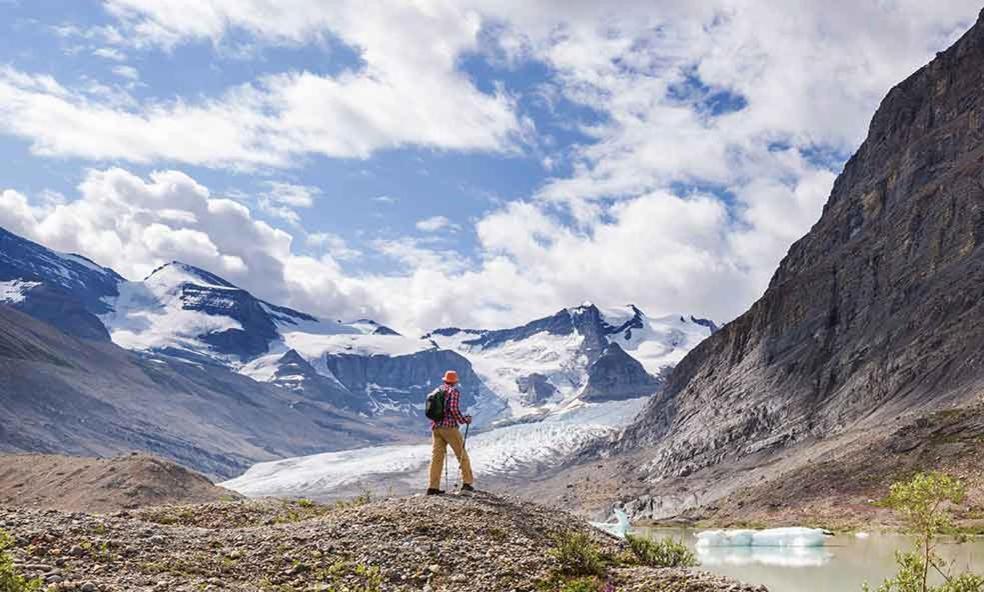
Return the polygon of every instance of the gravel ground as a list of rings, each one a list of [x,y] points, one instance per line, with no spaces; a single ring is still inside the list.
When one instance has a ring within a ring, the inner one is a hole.
[[[172,506],[100,515],[6,508],[0,508],[0,527],[15,537],[14,561],[26,575],[42,577],[50,591],[72,590],[81,592],[138,591],[196,591],[213,590],[297,592],[452,591],[537,591],[557,565],[548,552],[557,533],[574,530],[588,531],[601,550],[614,556],[621,550],[617,541],[593,529],[577,517],[516,499],[480,494],[473,497],[413,497],[322,506],[300,501],[235,501],[188,506]],[[729,591],[764,591],[696,571],[613,566],[608,575],[616,590],[696,592]]]

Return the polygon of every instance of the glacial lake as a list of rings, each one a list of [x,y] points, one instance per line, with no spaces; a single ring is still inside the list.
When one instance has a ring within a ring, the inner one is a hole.
[[[636,534],[659,538],[671,537],[683,541],[698,554],[702,570],[731,577],[752,584],[763,584],[772,592],[860,592],[862,583],[869,582],[874,590],[883,579],[895,574],[894,553],[911,547],[911,541],[903,535],[873,533],[867,538],[859,538],[849,533],[826,538],[826,546],[813,548],[745,547],[718,547],[695,549],[695,530],[658,528],[654,529],[632,529]],[[939,546],[940,554],[955,563],[955,568],[984,575],[984,538],[978,537],[962,544],[946,543]]]

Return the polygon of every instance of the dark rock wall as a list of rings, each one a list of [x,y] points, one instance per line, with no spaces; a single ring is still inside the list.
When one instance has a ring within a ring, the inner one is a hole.
[[[465,407],[475,402],[476,394],[486,388],[466,358],[449,350],[430,349],[404,356],[337,354],[329,354],[325,356],[326,367],[353,393],[362,394],[366,397],[403,406],[412,406],[421,410],[427,393],[440,385],[445,371],[454,370],[458,373],[461,387],[462,403]]]

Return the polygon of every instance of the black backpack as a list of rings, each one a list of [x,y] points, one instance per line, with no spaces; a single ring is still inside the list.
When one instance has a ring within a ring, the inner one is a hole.
[[[427,418],[437,422],[444,420],[446,403],[445,398],[445,390],[439,387],[427,395],[425,406],[425,414]]]

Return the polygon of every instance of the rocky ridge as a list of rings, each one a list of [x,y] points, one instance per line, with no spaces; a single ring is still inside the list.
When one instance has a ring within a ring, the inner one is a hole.
[[[418,591],[536,590],[557,565],[548,553],[557,533],[583,531],[607,554],[618,553],[620,544],[571,515],[517,500],[481,494],[474,497],[416,497],[370,502],[364,499],[334,506],[317,506],[306,502],[258,501],[168,507],[105,515],[0,509],[0,526],[14,536],[14,560],[24,573],[44,579],[48,591],[110,592],[227,590],[240,591],[320,591],[339,590]],[[741,585],[733,581],[692,570],[617,566],[608,574],[617,590],[673,590],[681,592],[764,592],[764,588]]]

